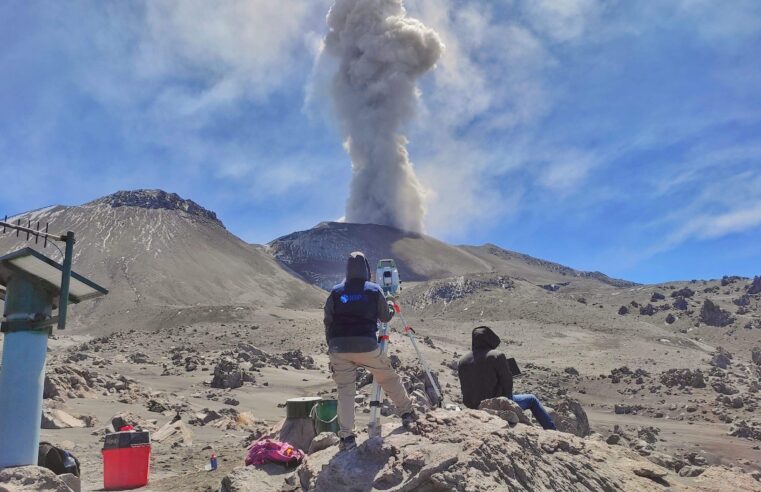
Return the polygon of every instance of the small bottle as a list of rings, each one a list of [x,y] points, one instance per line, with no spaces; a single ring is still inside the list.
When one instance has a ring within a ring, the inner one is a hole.
[[[210,460],[211,470],[216,470],[218,465],[217,462],[217,457],[215,453],[212,453],[211,456]]]

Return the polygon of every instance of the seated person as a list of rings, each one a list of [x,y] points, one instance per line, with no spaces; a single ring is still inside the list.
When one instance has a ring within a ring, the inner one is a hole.
[[[458,374],[465,406],[472,409],[477,409],[481,401],[502,396],[512,399],[522,410],[529,409],[544,429],[557,430],[551,417],[533,394],[513,394],[513,377],[505,354],[500,351],[495,350],[501,343],[500,338],[489,327],[481,326],[474,329],[472,333],[472,350],[461,358],[458,364]]]

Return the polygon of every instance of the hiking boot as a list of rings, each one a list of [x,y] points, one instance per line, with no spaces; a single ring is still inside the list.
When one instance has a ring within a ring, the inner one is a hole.
[[[401,416],[402,425],[407,431],[415,433],[417,432],[417,415],[413,412],[407,412]]]
[[[339,445],[339,451],[347,451],[356,448],[356,439],[354,435],[342,438],[340,438]]]

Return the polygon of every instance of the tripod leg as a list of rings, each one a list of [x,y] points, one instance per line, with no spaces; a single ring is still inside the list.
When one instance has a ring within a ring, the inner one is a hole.
[[[380,416],[380,406],[381,404],[383,391],[379,383],[374,378],[371,395],[370,408],[370,421],[368,425],[368,433],[371,437],[380,436],[380,424],[379,420]],[[385,354],[387,352],[389,340],[388,333],[389,328],[387,323],[382,323],[379,332],[381,354]]]
[[[404,334],[408,337],[412,344],[420,363],[423,368],[432,387],[436,395],[437,401],[432,403],[440,407],[444,401],[440,390],[434,379],[429,365],[422,354],[418,346],[416,337],[414,331],[407,322],[399,307],[398,303],[394,303],[394,309],[399,316],[404,326]]]

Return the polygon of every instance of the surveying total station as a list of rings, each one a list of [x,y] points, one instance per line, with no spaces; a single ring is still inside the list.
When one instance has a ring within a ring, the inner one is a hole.
[[[376,281],[380,286],[403,325],[402,335],[408,338],[435,394],[435,396],[431,402],[433,406],[441,406],[443,402],[442,394],[432,374],[431,368],[422,354],[418,345],[416,334],[403,315],[397,299],[401,290],[401,283],[396,262],[392,259],[383,259],[378,262],[376,272]],[[374,382],[372,388],[372,396],[370,404],[371,413],[368,428],[369,436],[380,436],[379,414],[382,397],[382,389],[378,383]],[[382,355],[387,353],[390,340],[390,327],[388,323],[379,323],[378,336]]]

